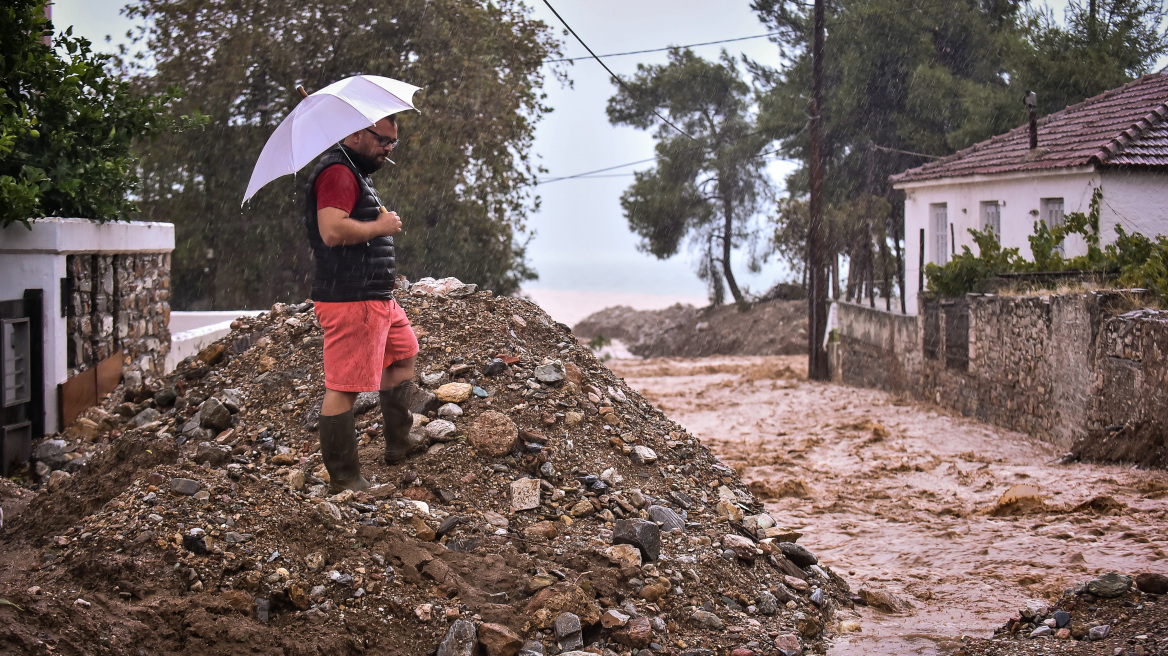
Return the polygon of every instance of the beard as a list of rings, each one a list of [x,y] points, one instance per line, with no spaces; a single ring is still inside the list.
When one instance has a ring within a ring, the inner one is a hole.
[[[343,145],[344,150],[348,153],[352,161],[363,174],[367,176],[379,170],[384,164],[384,160],[378,161],[376,157],[369,157],[346,145]]]

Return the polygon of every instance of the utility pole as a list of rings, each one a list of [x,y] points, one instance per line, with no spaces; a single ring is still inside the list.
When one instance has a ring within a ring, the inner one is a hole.
[[[823,217],[823,144],[822,121],[824,89],[823,63],[825,44],[824,0],[814,0],[813,70],[813,90],[809,124],[810,146],[810,184],[808,246],[807,265],[809,270],[808,281],[808,346],[809,350],[808,373],[810,380],[828,380],[827,354],[824,346],[827,312],[827,290]]]

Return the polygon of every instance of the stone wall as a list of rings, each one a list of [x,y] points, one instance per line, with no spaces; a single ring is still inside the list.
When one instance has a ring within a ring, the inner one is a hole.
[[[850,384],[887,390],[920,392],[921,353],[917,317],[891,313],[861,305],[840,302],[837,306],[837,323],[840,339],[842,379]]]
[[[66,316],[68,340],[68,376],[92,368],[120,349],[125,367],[153,376],[165,373],[165,362],[170,343],[168,328],[169,314],[170,255],[166,253],[124,253],[120,254],[77,254],[66,257],[68,300]]]
[[[1088,436],[1076,444],[1075,450],[1090,457],[1111,459],[1168,468],[1168,338],[1168,312],[1141,310],[1105,319],[1095,346],[1093,388],[1096,392],[1086,408]]]
[[[846,383],[908,393],[990,423],[1027,433],[1069,449],[1110,426],[1159,426],[1161,436],[1168,423],[1168,376],[1164,359],[1168,349],[1168,319],[1164,313],[1120,314],[1134,300],[1128,292],[1105,291],[1074,294],[1030,296],[969,295],[960,299],[922,299],[917,317],[906,317],[868,308],[841,304],[839,310],[843,378]]]

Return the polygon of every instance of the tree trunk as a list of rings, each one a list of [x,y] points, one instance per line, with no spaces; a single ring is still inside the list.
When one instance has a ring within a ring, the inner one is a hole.
[[[747,303],[737,285],[731,269],[731,245],[733,214],[733,203],[724,194],[722,199],[724,218],[722,241],[722,273],[734,299],[740,310],[747,309]]]

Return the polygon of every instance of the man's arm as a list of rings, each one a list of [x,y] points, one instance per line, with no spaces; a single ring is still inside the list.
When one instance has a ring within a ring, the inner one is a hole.
[[[373,221],[359,221],[351,218],[345,210],[332,207],[318,209],[317,215],[319,232],[324,243],[330,247],[358,244],[380,236],[390,236],[398,234],[401,230],[402,223],[396,212],[383,212]]]

